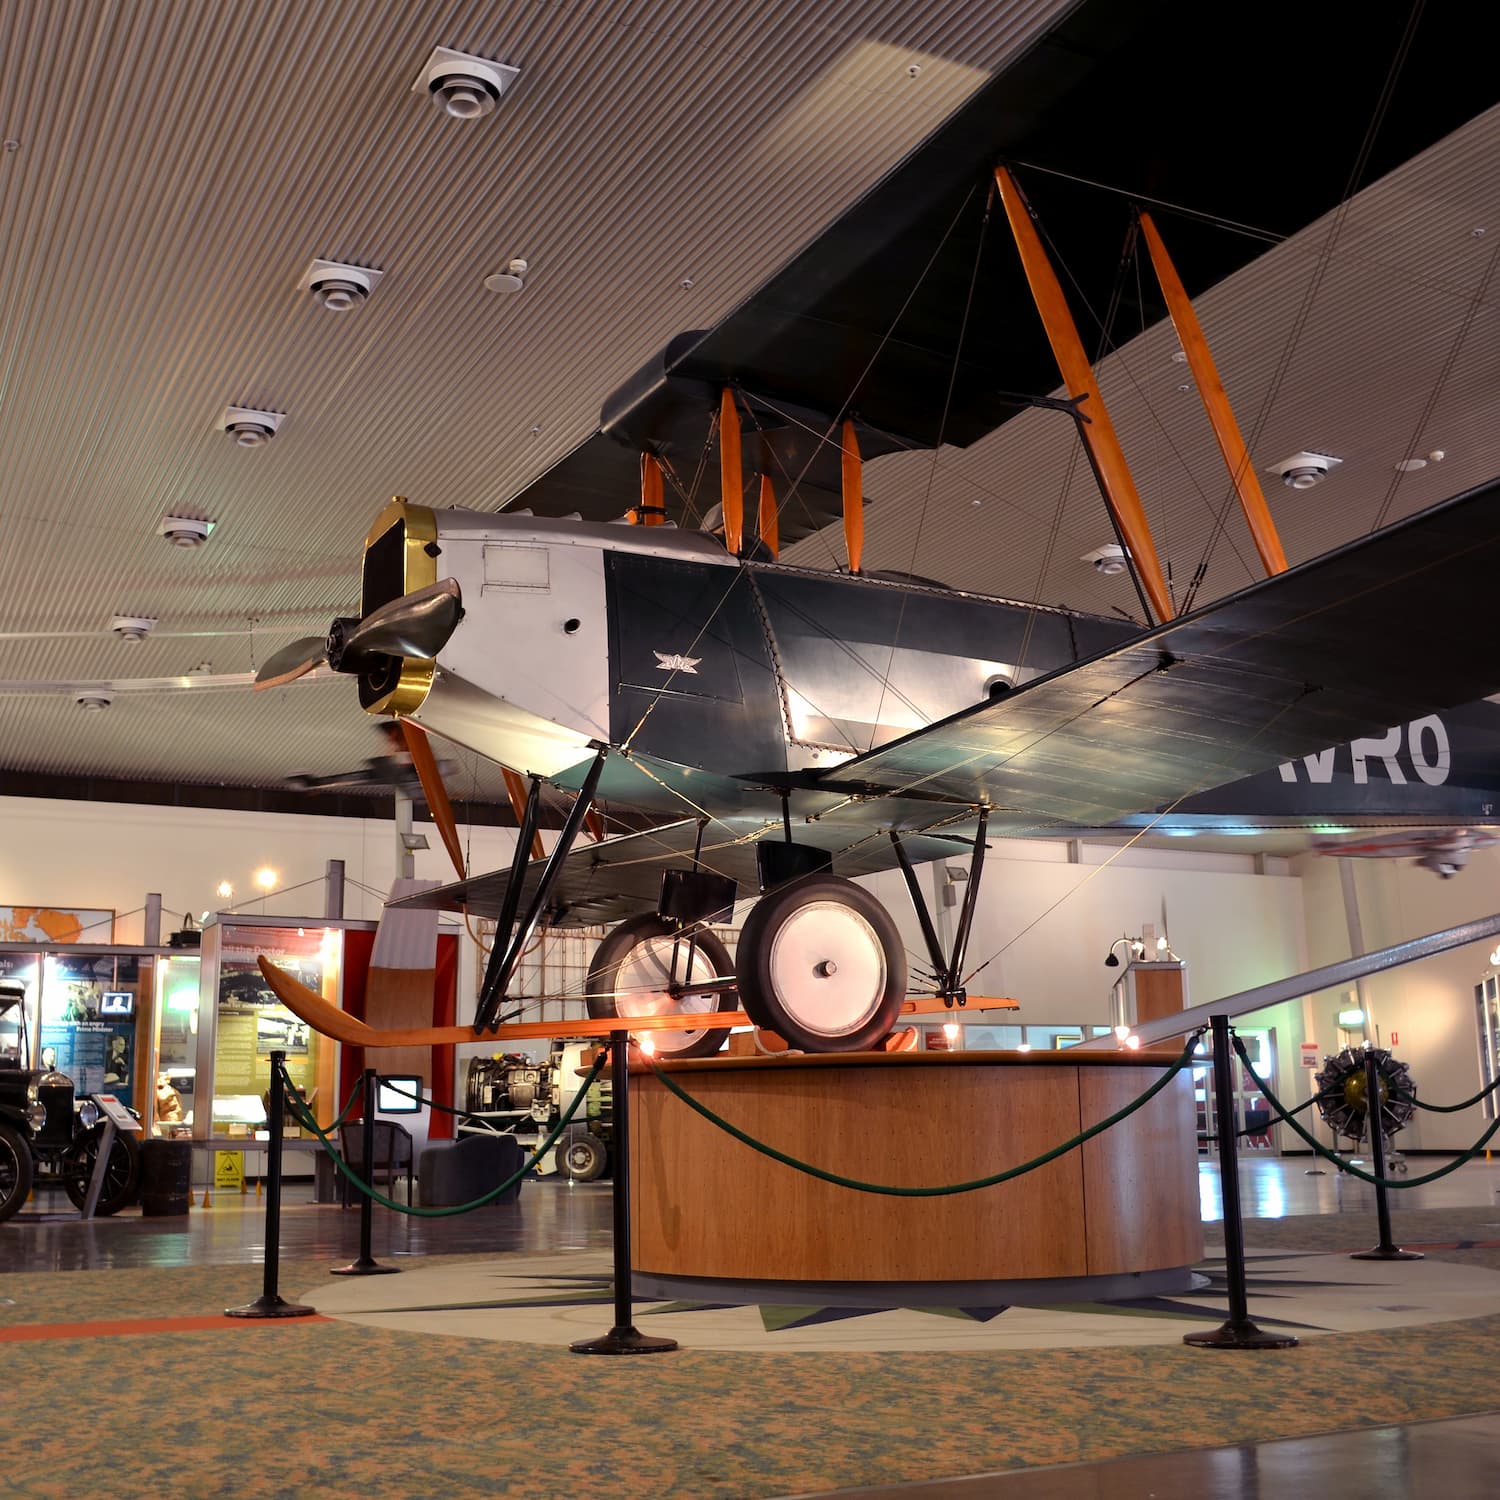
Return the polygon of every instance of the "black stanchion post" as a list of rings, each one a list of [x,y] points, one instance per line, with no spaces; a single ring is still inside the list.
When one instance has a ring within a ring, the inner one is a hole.
[[[372,1256],[372,1241],[373,1200],[367,1191],[361,1194],[360,1215],[360,1250],[358,1258],[348,1265],[332,1268],[329,1274],[344,1275],[395,1274],[400,1268],[379,1263]],[[362,1175],[367,1186],[373,1184],[375,1151],[375,1102],[378,1090],[377,1069],[366,1068],[362,1080]]]
[[[629,1206],[629,1033],[616,1031],[610,1039],[611,1061],[613,1138],[613,1169],[612,1190],[615,1324],[603,1337],[570,1343],[571,1351],[583,1354],[626,1355],[673,1351],[679,1347],[675,1340],[643,1335],[633,1325],[631,1277],[632,1273]]]
[[[1299,1341],[1293,1336],[1264,1332],[1248,1316],[1244,1245],[1237,1165],[1232,1049],[1228,1016],[1211,1016],[1215,1105],[1221,1169],[1221,1195],[1225,1242],[1226,1275],[1230,1317],[1214,1331],[1184,1335],[1183,1343],[1201,1347],[1247,1349],[1278,1349],[1295,1347]]]
[[[1379,1241],[1372,1249],[1351,1254],[1350,1258],[1373,1260],[1412,1260],[1424,1258],[1422,1253],[1404,1250],[1393,1243],[1386,1183],[1387,1169],[1383,1128],[1380,1069],[1374,1049],[1367,1044],[1364,1053],[1366,1127],[1370,1142],[1374,1176],[1379,1179],[1375,1186]]]
[[[285,1104],[285,1094],[282,1069],[286,1055],[285,1051],[271,1051],[270,1059],[269,1109],[270,1113],[266,1188],[264,1278],[262,1295],[250,1304],[225,1310],[227,1316],[245,1318],[288,1318],[312,1315],[316,1310],[311,1306],[286,1302],[278,1293],[279,1253],[279,1232]]]

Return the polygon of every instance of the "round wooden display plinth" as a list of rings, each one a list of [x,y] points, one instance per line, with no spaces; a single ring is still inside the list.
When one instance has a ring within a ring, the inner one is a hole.
[[[1186,1289],[1203,1250],[1190,1076],[1185,1071],[1140,1111],[1064,1156],[1005,1184],[956,1195],[910,1198],[853,1191],[793,1170],[743,1145],[672,1096],[649,1071],[632,1074],[632,1234],[635,1291],[644,1296],[889,1305],[1006,1303],[1114,1299]],[[863,1182],[907,1186],[942,1185],[982,1177],[1040,1155],[1141,1095],[1174,1058],[1128,1053],[963,1052],[717,1058],[663,1065],[680,1087],[747,1134],[800,1160]]]

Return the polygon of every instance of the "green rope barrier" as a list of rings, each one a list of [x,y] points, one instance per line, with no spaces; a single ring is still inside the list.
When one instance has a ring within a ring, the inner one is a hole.
[[[1147,1091],[1118,1111],[1043,1154],[1017,1166],[985,1177],[950,1185],[930,1187],[908,1187],[867,1183],[840,1175],[798,1160],[748,1135],[687,1094],[649,1058],[653,1073],[668,1091],[708,1121],[757,1152],[805,1174],[851,1190],[901,1197],[932,1197],[952,1195],[997,1185],[1034,1171],[1107,1130],[1144,1106],[1190,1063],[1204,1028],[1200,1028],[1189,1040],[1180,1056]]]
[[[1291,1118],[1269,1087],[1258,1075],[1241,1040],[1235,1036],[1234,1048],[1252,1080],[1274,1110],[1316,1153],[1333,1162],[1348,1174],[1373,1185],[1394,1189],[1411,1188],[1438,1180],[1452,1173],[1477,1155],[1500,1129],[1500,1119],[1496,1120],[1474,1146],[1463,1152],[1451,1163],[1424,1175],[1402,1179],[1383,1179],[1356,1166],[1349,1160],[1323,1146],[1298,1122]]]
[[[1418,1099],[1416,1095],[1403,1093],[1398,1090],[1392,1090],[1392,1096],[1401,1101],[1411,1103],[1414,1107],[1432,1112],[1447,1113],[1456,1113],[1480,1103],[1487,1097],[1500,1088],[1500,1076],[1498,1078],[1470,1098],[1459,1103],[1447,1105],[1432,1104]]]
[[[339,1171],[363,1194],[391,1210],[416,1217],[433,1218],[447,1217],[471,1211],[495,1200],[533,1169],[562,1135],[602,1068],[608,1053],[601,1050],[584,1083],[556,1126],[528,1161],[510,1177],[477,1199],[461,1205],[429,1208],[403,1204],[386,1196],[364,1181],[345,1162],[331,1143],[329,1135],[320,1128],[309,1112],[289,1093],[288,1101],[300,1123],[316,1135]]]
[[[364,1075],[360,1074],[356,1080],[350,1095],[343,1108],[328,1128],[330,1133],[339,1128],[348,1120],[356,1102],[362,1097],[364,1085]],[[306,1109],[306,1104],[299,1091],[288,1097],[295,1097],[299,1105]]]

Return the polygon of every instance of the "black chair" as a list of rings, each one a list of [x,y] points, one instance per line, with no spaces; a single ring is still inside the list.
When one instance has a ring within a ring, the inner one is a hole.
[[[1247,1145],[1258,1147],[1272,1147],[1274,1143],[1270,1134],[1271,1112],[1269,1108],[1247,1108],[1244,1112],[1244,1138]]]
[[[412,1201],[414,1161],[413,1137],[405,1127],[393,1121],[376,1120],[374,1124],[373,1159],[370,1186],[380,1187],[383,1183],[389,1192],[393,1192],[397,1178],[404,1174],[407,1188],[407,1202]],[[357,1174],[363,1175],[364,1147],[364,1123],[354,1119],[340,1127],[340,1150],[346,1164]],[[340,1201],[344,1207],[350,1206],[351,1186],[347,1177],[340,1172]]]

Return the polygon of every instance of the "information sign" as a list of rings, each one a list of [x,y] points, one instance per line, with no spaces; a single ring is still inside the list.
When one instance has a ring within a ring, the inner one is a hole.
[[[131,1133],[138,1133],[141,1129],[141,1123],[121,1102],[114,1094],[97,1093],[92,1096],[95,1102],[108,1119],[113,1122],[118,1130]]]
[[[1300,1057],[1302,1067],[1316,1070],[1319,1065],[1319,1048],[1315,1042],[1306,1042],[1300,1045]]]
[[[216,1150],[214,1154],[214,1186],[216,1190],[240,1191],[244,1182],[244,1154],[239,1151]]]

